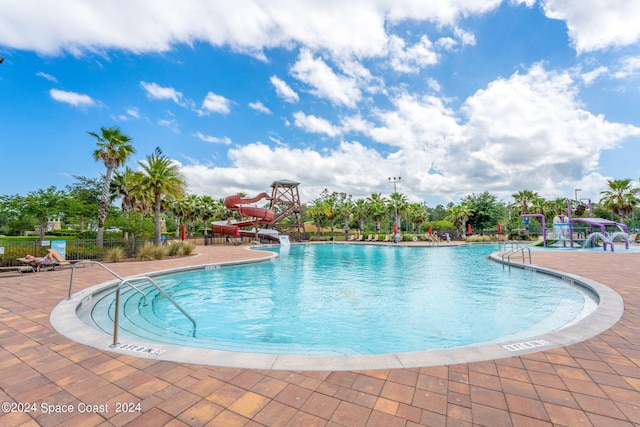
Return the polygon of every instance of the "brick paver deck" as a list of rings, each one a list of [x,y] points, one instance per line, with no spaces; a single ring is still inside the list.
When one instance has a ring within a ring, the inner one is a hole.
[[[68,291],[70,270],[19,275],[0,274],[0,386],[0,426],[163,426],[419,426],[640,426],[640,295],[638,281],[639,253],[533,252],[533,264],[593,278],[617,291],[625,301],[624,317],[611,329],[581,343],[554,350],[490,361],[423,368],[364,371],[307,372],[256,370],[176,363],[107,352],[78,344],[58,334],[49,324],[49,313]],[[118,274],[129,275],[187,265],[260,256],[241,247],[197,247],[198,256],[160,261],[109,264]],[[110,279],[107,274],[94,267],[76,272],[76,290]]]

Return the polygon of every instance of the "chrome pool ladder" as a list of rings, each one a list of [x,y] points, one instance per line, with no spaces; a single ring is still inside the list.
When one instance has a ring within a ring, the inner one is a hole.
[[[532,264],[531,251],[529,247],[516,247],[502,254],[502,258],[503,270],[505,265],[505,257],[507,261],[507,263],[510,271],[511,265],[511,257],[515,255],[515,256],[520,255],[521,257],[521,261],[524,265],[528,257],[529,264]]]
[[[126,279],[122,277],[98,261],[88,260],[81,260],[73,265],[71,274],[68,297],[67,299],[71,298],[72,293],[75,269],[77,265],[91,264],[99,266],[120,280],[116,288],[115,305],[114,322],[113,343],[110,347],[116,347],[118,344],[119,306],[120,289],[126,285],[128,285],[143,296],[145,306],[146,304],[146,294],[131,282],[148,282],[163,296],[170,302],[192,323],[193,327],[192,337],[196,337],[196,321],[149,276],[137,276]]]

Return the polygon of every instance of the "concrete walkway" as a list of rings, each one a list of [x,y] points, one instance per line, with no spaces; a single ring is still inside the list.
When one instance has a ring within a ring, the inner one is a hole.
[[[534,251],[533,264],[588,277],[615,289],[625,301],[624,317],[611,329],[582,343],[548,351],[490,361],[422,368],[364,371],[307,372],[242,369],[159,361],[103,351],[75,343],[57,333],[48,321],[51,310],[67,295],[71,270],[19,275],[0,274],[0,422],[0,426],[125,426],[258,426],[533,426],[640,426],[640,291],[637,269],[640,253]],[[109,264],[110,268],[124,276],[185,266],[262,256],[243,247],[198,247],[196,256],[158,261]],[[110,279],[107,273],[91,267],[76,271],[76,291]]]

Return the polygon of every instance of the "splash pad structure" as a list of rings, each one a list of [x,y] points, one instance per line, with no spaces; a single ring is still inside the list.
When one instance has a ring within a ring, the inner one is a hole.
[[[626,249],[629,249],[629,242],[628,227],[624,224],[602,218],[592,218],[592,204],[589,198],[589,218],[578,217],[573,219],[572,214],[571,200],[567,199],[567,215],[554,218],[554,233],[557,240],[548,244],[545,218],[543,214],[523,214],[522,217],[540,217],[542,226],[543,244],[544,248],[559,241],[565,248],[568,241],[570,247],[575,247],[577,243],[581,248],[594,247],[597,242],[601,242],[604,252],[608,249],[614,252],[614,242],[619,241],[624,243]],[[574,227],[575,223],[587,224],[588,230],[584,239],[578,239],[574,232]],[[583,205],[581,211],[585,209]]]

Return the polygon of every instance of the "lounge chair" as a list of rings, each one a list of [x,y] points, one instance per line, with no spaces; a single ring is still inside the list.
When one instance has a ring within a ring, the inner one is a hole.
[[[66,266],[72,266],[72,263],[66,260],[57,250],[53,249],[48,249],[48,251],[53,257],[56,261],[57,262],[53,265],[55,266],[59,266],[61,270],[62,269]]]
[[[44,257],[34,257],[30,255],[20,258],[16,259],[21,262],[26,266],[31,267],[35,272],[49,269],[53,270],[57,264],[57,262],[53,254],[48,254]]]
[[[351,236],[350,234],[348,241],[355,241],[356,237],[353,233]]]
[[[35,273],[36,271],[34,266],[30,265],[21,265],[17,266],[10,266],[0,267],[0,272],[9,272],[14,271],[22,275],[24,271],[25,272],[31,272]]]
[[[379,239],[379,235],[377,234],[376,233],[372,241],[378,241]]]
[[[638,235],[638,233],[631,233],[633,234],[629,234],[628,238],[628,242],[631,243],[638,243],[637,237]]]
[[[372,241],[372,234],[369,234],[367,238],[366,237],[366,241]]]
[[[385,235],[384,240],[383,238],[383,242],[388,242],[393,240],[392,236],[390,235]]]

